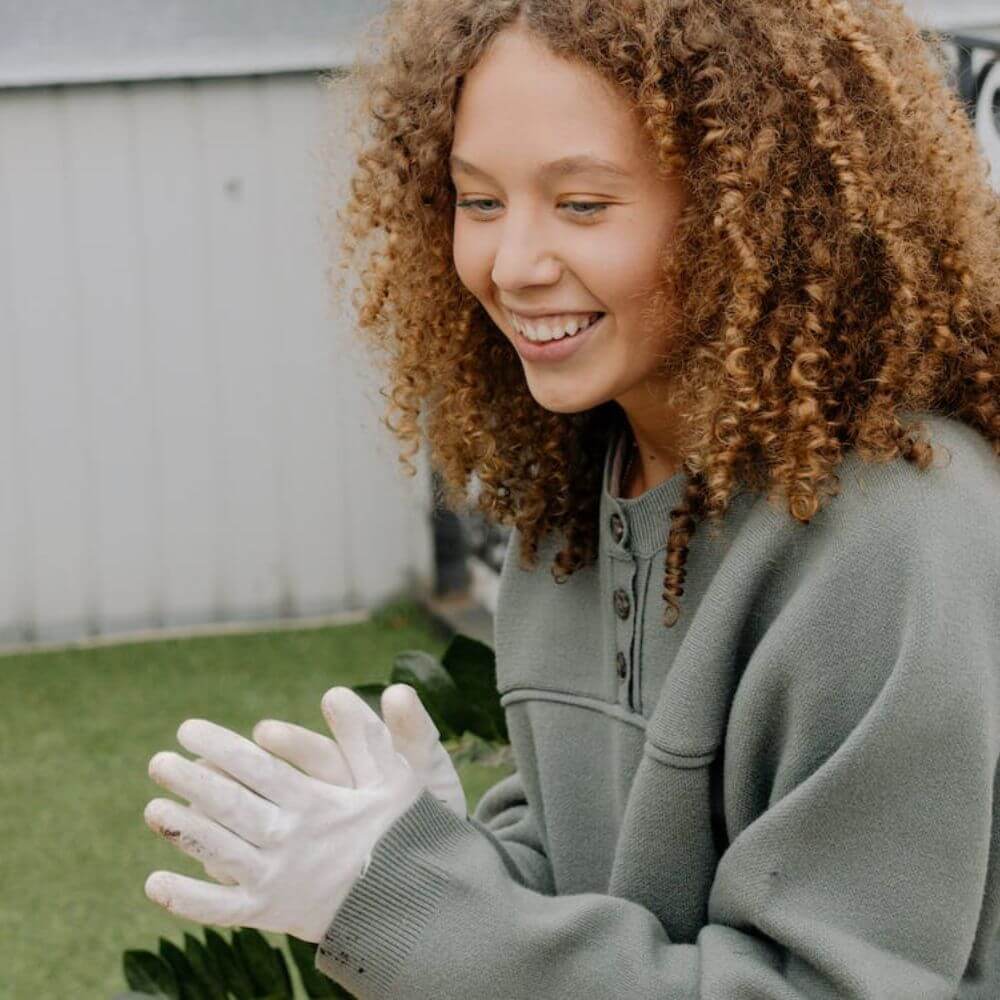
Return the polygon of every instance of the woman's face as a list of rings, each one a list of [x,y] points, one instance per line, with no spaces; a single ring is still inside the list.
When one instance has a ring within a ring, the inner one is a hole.
[[[533,37],[517,27],[506,29],[465,79],[457,111],[451,165],[456,194],[453,258],[458,276],[519,352],[530,392],[540,405],[554,412],[581,412],[614,398],[628,411],[648,409],[654,398],[652,376],[666,345],[668,323],[653,331],[640,317],[647,294],[659,281],[658,253],[668,246],[685,198],[681,179],[659,177],[652,145],[627,99],[611,89],[593,69],[557,58]],[[606,314],[593,328],[540,346],[524,340],[513,314],[563,314],[555,319],[534,321],[562,329],[572,314],[581,321],[596,311]],[[552,165],[569,157],[595,157],[618,169],[566,164],[563,171]]]

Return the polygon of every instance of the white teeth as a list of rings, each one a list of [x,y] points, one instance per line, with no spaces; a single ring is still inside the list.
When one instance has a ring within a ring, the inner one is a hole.
[[[588,326],[603,314],[595,312],[586,316],[561,317],[557,316],[549,318],[545,321],[532,322],[513,314],[509,314],[513,324],[518,331],[528,339],[537,342],[544,342],[561,339],[567,336],[571,336]]]

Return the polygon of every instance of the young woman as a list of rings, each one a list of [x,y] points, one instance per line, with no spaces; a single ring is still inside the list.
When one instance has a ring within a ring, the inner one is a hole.
[[[412,450],[425,438],[456,505],[475,473],[481,510],[513,527],[495,620],[498,677],[518,767],[467,816],[433,727],[408,688],[387,691],[384,722],[339,688],[323,701],[338,744],[279,722],[261,723],[254,744],[196,719],[182,726],[182,743],[208,763],[157,754],[156,779],[193,800],[201,812],[174,807],[172,831],[227,887],[153,874],[149,895],[192,919],[292,930],[319,942],[317,966],[360,998],[676,998],[680,1000],[965,1000],[1000,996],[1000,828],[995,787],[1000,741],[1000,235],[998,200],[939,56],[892,0],[396,0],[379,23],[375,60],[357,68],[367,134],[345,210],[345,265],[359,276],[359,323],[386,356],[392,427]]]

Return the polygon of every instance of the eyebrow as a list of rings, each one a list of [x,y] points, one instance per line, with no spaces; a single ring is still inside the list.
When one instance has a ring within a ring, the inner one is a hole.
[[[626,169],[611,161],[584,154],[565,156],[542,166],[539,172],[542,179],[558,178],[580,173],[601,173],[620,178],[631,178],[632,174]],[[449,161],[452,170],[472,176],[477,176],[495,183],[495,179],[483,170],[453,154]]]

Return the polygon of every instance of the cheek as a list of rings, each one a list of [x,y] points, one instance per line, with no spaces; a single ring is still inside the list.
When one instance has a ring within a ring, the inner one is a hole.
[[[587,255],[586,267],[588,276],[594,278],[590,289],[617,312],[630,313],[641,309],[643,293],[655,286],[659,269],[658,250],[660,239],[647,220],[635,218],[626,220],[626,225],[605,228]]]
[[[469,232],[466,226],[456,225],[453,237],[453,263],[457,276],[464,286],[478,296],[482,296],[489,289],[491,267],[488,251],[481,239],[477,239],[475,234]]]
[[[629,315],[638,315],[647,304],[648,297],[658,286],[661,280],[661,271],[659,243],[655,238],[643,238],[645,234],[637,233],[634,239],[625,241],[608,249],[603,270],[604,280],[615,299],[616,311]]]

